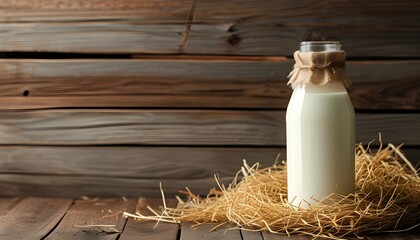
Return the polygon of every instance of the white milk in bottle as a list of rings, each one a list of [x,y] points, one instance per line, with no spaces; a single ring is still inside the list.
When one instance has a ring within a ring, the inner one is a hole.
[[[287,109],[286,119],[288,188],[288,201],[295,207],[308,207],[308,204],[313,204],[333,194],[341,194],[346,195],[354,192],[355,182],[355,115],[353,107],[345,87],[345,80],[340,80],[341,76],[334,76],[334,81],[328,78],[337,73],[340,67],[343,74],[344,56],[342,65],[334,68],[334,63],[327,61],[319,63],[315,62],[312,67],[299,64],[298,68],[307,72],[313,70],[318,71],[318,75],[312,73],[312,77],[323,77],[321,85],[317,79],[307,80],[301,79],[295,83],[294,90]],[[341,44],[337,42],[301,42],[300,53],[323,52],[341,52]]]

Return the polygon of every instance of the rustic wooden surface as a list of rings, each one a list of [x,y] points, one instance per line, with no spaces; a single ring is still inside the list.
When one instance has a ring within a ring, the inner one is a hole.
[[[219,228],[211,232],[215,225],[209,224],[203,225],[198,228],[193,228],[194,224],[190,222],[186,222],[181,224],[181,231],[180,240],[193,240],[197,239],[208,240],[218,239],[223,240],[241,240],[241,233],[239,229],[230,229],[235,226],[230,226],[226,225]]]
[[[123,232],[121,235],[120,240],[146,239],[161,240],[177,240],[179,237],[180,229],[179,224],[177,224],[162,222],[156,225],[156,222],[151,221],[145,222],[136,221],[131,218],[128,220]],[[146,208],[149,206],[158,211],[163,204],[161,200],[154,199],[150,200],[144,198],[140,198],[136,207],[136,211],[137,211],[144,215],[154,215]],[[167,207],[176,207],[178,202],[169,200],[165,202]]]
[[[163,182],[163,188],[168,196],[179,194],[178,191],[187,187],[201,194],[206,194],[210,188],[216,186],[213,175],[217,174],[227,184],[242,166],[242,159],[246,157],[248,165],[259,161],[264,166],[269,166],[274,163],[278,153],[281,153],[280,161],[286,158],[285,148],[209,148],[167,147],[45,147],[0,147],[0,196],[29,195],[67,197],[87,195],[94,196],[137,196],[141,195],[152,196],[159,196],[159,182]],[[419,164],[420,148],[402,148],[414,165]]]
[[[171,111],[165,110],[46,110],[44,111],[0,112],[0,140],[0,144],[75,145],[133,144],[160,145],[164,144],[171,145],[269,145],[280,141],[284,144],[284,133],[274,131],[281,131],[284,126],[284,120],[279,121],[280,118],[284,118],[284,113],[279,112],[247,111],[215,111],[175,110]]]
[[[94,0],[82,1],[67,1],[55,0],[46,2],[41,0],[13,0],[5,2],[0,5],[0,26],[3,30],[0,35],[0,51],[33,51],[66,52],[96,52],[100,53],[109,52],[113,53],[117,52],[168,53],[176,53],[181,51],[180,46],[188,15],[193,1],[189,0],[172,1],[168,0],[151,1],[123,0],[114,1],[110,0],[98,2]]]
[[[0,215],[3,215],[11,208],[21,199],[17,197],[12,197],[14,198],[0,198]]]
[[[168,196],[182,195],[178,191],[183,190],[187,187],[196,193],[202,195],[206,195],[210,189],[218,187],[213,175],[206,178],[190,179],[184,179],[180,178],[174,179],[165,179],[153,178],[151,179],[123,177],[93,176],[61,176],[53,174],[43,175],[26,173],[24,174],[0,174],[0,196],[26,196],[30,195],[39,196],[65,197],[84,196],[109,196],[113,197],[120,196],[136,196],[140,195],[150,197],[155,197],[160,196],[159,183],[161,183],[163,188]],[[218,180],[226,185],[233,180],[233,176],[229,177],[222,177]]]
[[[0,216],[0,233],[1,239],[41,239],[51,231],[61,220],[67,211],[73,201],[72,199],[46,198],[40,198],[30,197],[22,200],[12,209]]]
[[[20,51],[138,53],[234,54],[239,55],[291,55],[299,41],[308,40],[340,40],[346,47],[351,56],[420,56],[420,50],[418,43],[420,38],[418,13],[420,6],[417,2],[406,0],[397,2],[386,0],[379,2],[352,1],[348,2],[325,1],[318,3],[308,0],[296,2],[291,1],[268,0],[263,2],[256,0],[209,0],[145,1],[125,0],[97,2],[93,0],[83,1],[71,1],[13,0],[0,4],[0,26],[3,30],[0,34],[0,51]]]
[[[146,107],[219,108],[249,108],[286,109],[292,90],[286,85],[288,73],[292,70],[293,61],[282,58],[268,57],[264,58],[250,57],[239,59],[235,57],[218,57],[208,58],[190,57],[186,59],[182,57],[163,57],[157,60],[148,55],[148,59],[125,60],[121,59],[106,60],[102,59],[33,60],[25,59],[20,60],[4,59],[0,60],[0,93],[1,109],[55,108],[60,107]],[[379,109],[383,110],[398,109],[420,109],[420,89],[416,86],[420,75],[420,61],[415,60],[407,61],[348,61],[347,70],[354,85],[349,89],[351,99],[356,109]]]
[[[251,165],[257,162],[266,167],[274,164],[277,155],[281,154],[278,160],[284,160],[286,152],[284,148],[246,148],[180,147],[110,147],[106,146],[98,147],[87,146],[81,147],[20,146],[1,146],[0,151],[0,173],[18,173],[47,174],[65,176],[88,176],[125,177],[149,179],[176,179],[181,177],[185,179],[192,179],[207,178],[216,173],[221,177],[230,177],[240,170],[244,159]],[[40,160],[34,162],[34,158]]]
[[[112,240],[116,239],[127,240],[141,239],[146,240],[186,240],[209,239],[244,240],[284,240],[288,239],[295,240],[308,240],[312,238],[295,234],[290,236],[273,234],[266,232],[249,232],[236,229],[226,230],[227,226],[209,233],[212,225],[203,225],[195,228],[191,228],[192,223],[173,224],[160,222],[156,227],[154,222],[146,221],[136,221],[122,217],[124,211],[132,213],[138,211],[144,214],[151,214],[145,207],[149,205],[158,212],[162,203],[160,199],[141,199],[110,198],[103,199],[95,198],[74,199],[40,198],[28,197],[10,207],[9,202],[15,202],[15,199],[0,199],[0,209],[10,208],[8,212],[0,215],[0,227],[1,239],[24,239],[37,240],[46,239],[50,240],[85,239]],[[399,240],[403,239],[410,240],[418,239],[420,236],[418,232],[368,236],[367,239]],[[109,225],[109,227],[89,227],[85,225]],[[175,206],[176,201],[167,201],[168,206]]]
[[[252,232],[252,231],[241,230],[241,232],[242,240],[264,240],[262,233],[259,231]]]
[[[271,148],[249,148],[240,147],[236,148],[200,147],[112,147],[105,146],[101,147],[61,147],[39,146],[1,146],[0,151],[0,173],[41,174],[76,176],[93,176],[122,177],[126,176],[149,179],[175,179],[181,176],[185,179],[207,178],[217,173],[220,177],[228,177],[234,175],[240,168],[244,158],[249,165],[259,162],[263,167],[272,166],[279,154],[278,161],[286,160],[286,151],[285,147]],[[414,164],[419,163],[420,149],[403,146],[401,150]],[[33,161],[34,157],[40,161]]]
[[[285,111],[257,111],[215,110],[38,110],[34,111],[0,111],[0,144],[67,145],[100,145],[123,144],[158,145],[181,145],[264,146],[284,146],[286,142],[285,133]],[[420,145],[420,114],[377,114],[361,113],[356,116],[356,141],[365,143],[378,138],[378,132],[382,133],[384,142],[401,143],[408,145]]]
[[[76,200],[59,224],[45,239],[58,239],[62,240],[73,239],[87,239],[108,240],[117,239],[118,232],[122,232],[126,223],[127,219],[121,216],[124,211],[133,211],[137,201],[118,198],[116,199],[104,199]],[[90,229],[85,225],[114,225],[115,232],[110,228],[103,232],[99,231],[86,231],[86,229]],[[74,229],[78,227],[81,229]]]
[[[220,181],[226,185],[231,181],[233,177],[243,164],[238,162],[237,164],[231,163],[228,169],[223,169],[223,165],[214,166],[214,171],[203,172],[198,176],[182,175],[183,178],[177,178],[170,176],[166,176],[158,171],[153,175],[142,172],[132,176],[128,175],[115,176],[111,169],[104,171],[97,169],[93,169],[90,173],[85,170],[85,174],[59,174],[52,172],[47,172],[39,173],[35,170],[29,168],[20,173],[4,172],[0,173],[0,196],[34,195],[41,196],[69,197],[86,195],[93,196],[137,196],[141,195],[151,197],[160,196],[159,185],[160,181],[167,196],[182,195],[178,192],[186,187],[199,194],[204,195],[213,187],[217,187],[213,174],[219,173]],[[173,173],[179,172],[180,175],[185,173],[181,167],[173,164]],[[204,166],[198,169],[191,168],[191,172],[198,172],[207,164],[200,163]],[[96,161],[92,160],[91,167],[100,166]],[[412,156],[418,156],[420,152],[416,148]],[[419,166],[418,157],[413,160],[409,159]],[[121,164],[120,169],[124,169],[124,164]],[[117,164],[121,160],[116,159]],[[270,159],[267,164],[272,163]],[[141,159],[136,162],[144,161]]]
[[[338,40],[343,43],[350,56],[419,56],[419,47],[417,43],[419,39],[419,32],[413,34],[412,29],[419,29],[418,23],[420,18],[417,13],[420,8],[420,4],[410,1],[394,2],[390,0],[385,0],[378,2],[367,2],[362,0],[337,2],[332,0],[317,2],[311,0],[299,1],[291,1],[271,0],[262,2],[257,0],[248,0],[244,1],[236,0],[199,0],[195,10],[194,19],[190,34],[189,44],[186,49],[186,53],[266,55],[291,55],[296,48],[296,43],[305,40]],[[398,22],[398,27],[392,27]]]
[[[291,238],[284,234],[273,234],[267,231],[262,231],[261,233],[263,237],[264,240],[288,240]],[[294,235],[292,239],[295,240],[310,240],[313,238],[311,237],[300,235]]]
[[[241,165],[243,158],[268,165],[274,161],[277,151],[284,152],[285,144],[284,113],[292,91],[286,84],[286,77],[293,65],[292,54],[301,40],[340,40],[348,53],[347,70],[353,85],[348,91],[357,112],[357,140],[367,143],[382,133],[384,143],[405,143],[410,160],[417,164],[420,146],[420,89],[417,84],[420,77],[420,30],[419,3],[411,1],[328,1],[232,0],[100,0],[10,0],[0,2],[0,130],[0,195],[47,195],[76,197],[82,195],[159,195],[158,182],[162,182],[171,195],[186,186],[203,193],[213,186],[213,174],[217,173],[227,182]]]

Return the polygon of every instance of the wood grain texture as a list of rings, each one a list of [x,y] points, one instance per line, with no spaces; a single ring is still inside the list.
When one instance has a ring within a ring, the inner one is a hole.
[[[32,145],[108,145],[119,144],[168,145],[245,146],[285,146],[285,111],[194,110],[72,110],[6,111],[0,111],[0,144]],[[420,145],[420,114],[415,113],[407,114],[373,114],[361,113],[356,115],[356,141],[367,143],[378,137],[378,132],[382,133],[383,141],[396,144],[403,143],[407,145]]]
[[[383,143],[388,143],[399,144],[403,143],[407,146],[412,145],[416,146],[420,145],[420,140],[418,136],[420,136],[420,115],[416,114],[401,114],[397,113],[393,114],[360,114],[356,114],[356,142],[361,142],[366,144],[375,139],[373,146],[377,145],[379,140],[378,133],[382,133],[382,139]]]
[[[14,207],[14,205],[21,199],[17,197],[13,197],[11,198],[0,198],[0,216],[6,214],[10,209]]]
[[[414,240],[419,238],[417,237],[420,237],[418,233],[411,232],[413,233],[388,233],[372,235],[364,236],[363,237],[367,239],[390,240]],[[313,239],[313,237],[304,235],[292,235],[289,237],[285,234],[275,234],[265,231],[262,232],[264,239],[265,240],[309,240]],[[354,240],[361,239],[354,236],[347,236],[344,238],[350,240]]]
[[[114,240],[119,238],[119,232],[122,232],[128,218],[122,217],[122,214],[125,210],[129,212],[134,211],[136,202],[132,199],[126,200],[119,198],[114,198],[112,199],[105,199],[77,200],[74,204],[67,212],[65,216],[57,227],[44,239],[53,240],[83,239],[96,240]],[[79,226],[84,226],[86,225],[113,225],[114,227],[100,229],[93,227],[76,227]],[[120,231],[115,233],[111,228]]]
[[[216,172],[220,177],[231,176],[237,172],[242,164],[242,159],[246,159],[248,164],[258,162],[264,166],[272,165],[280,152],[279,160],[286,160],[286,151],[284,147],[272,148],[231,148],[209,147],[205,148],[189,147],[99,147],[62,147],[40,146],[0,146],[0,173],[12,173],[51,174],[63,176],[99,176],[122,177],[127,176],[148,179],[175,179],[181,177],[185,179],[193,179],[213,176]],[[415,165],[419,163],[420,148],[403,148],[402,150],[410,161]]]
[[[242,19],[235,20],[236,23],[228,22],[216,24],[193,24],[190,33],[189,44],[182,53],[189,54],[217,54],[222,55],[226,54],[237,55],[281,55],[292,56],[294,51],[298,50],[298,44],[303,41],[338,40],[343,44],[344,48],[350,57],[384,57],[388,56],[401,57],[414,57],[420,55],[420,49],[416,43],[420,40],[420,35],[416,32],[420,25],[409,23],[402,25],[401,28],[390,25],[393,23],[376,23],[372,26],[361,23],[357,24],[347,23],[317,22],[301,23],[286,23],[282,20],[253,20],[253,16],[248,17],[252,20]],[[392,21],[410,21],[403,18],[395,18],[391,17]],[[410,19],[418,21],[418,19],[411,17]],[[317,20],[307,19],[309,21],[315,21]],[[390,35],[391,31],[394,36]],[[365,21],[370,22],[370,19]]]
[[[346,70],[350,79],[353,84],[348,90],[352,102],[355,109],[367,110],[374,109],[391,109],[395,110],[410,109],[420,109],[420,87],[417,85],[420,78],[420,61],[349,61],[346,65]]]
[[[44,111],[0,112],[0,144],[77,145],[110,144],[139,144],[158,145],[162,144],[181,145],[271,145],[282,140],[284,133],[272,131],[281,130],[284,125],[278,118],[284,118],[284,113],[278,112],[214,111],[195,111],[175,110],[171,111],[163,110],[48,110]]]
[[[204,54],[267,55],[291,55],[298,42],[304,40],[340,40],[352,56],[420,56],[420,49],[417,44],[420,39],[418,17],[419,4],[406,0],[396,3],[388,0],[377,3],[368,3],[364,1],[348,2],[325,1],[315,4],[309,0],[296,2],[290,1],[269,0],[262,3],[257,0],[238,1],[234,0],[201,0],[197,1],[188,42],[184,47],[180,47],[186,25],[190,23],[187,18],[192,6],[192,0],[128,1],[123,0],[98,2],[93,0],[85,1],[71,1],[13,0],[1,4],[0,27],[5,30],[0,33],[0,51],[43,51],[78,52],[175,53]]]
[[[131,218],[129,218],[123,232],[121,235],[120,240],[135,240],[139,239],[146,240],[178,240],[178,236],[180,229],[179,224],[170,223],[162,222],[157,223],[153,221],[136,221]],[[152,207],[156,212],[161,213],[162,205],[162,199],[150,199],[140,198],[136,207],[136,211],[138,211],[142,214],[147,216],[150,215],[154,215],[148,209],[147,211],[147,206]],[[174,198],[175,202],[170,200],[166,201],[166,205],[169,207],[177,207],[177,202]]]
[[[197,227],[193,227],[194,224],[190,222],[183,222],[181,225],[181,233],[180,240],[195,240],[199,239],[204,240],[212,240],[216,239],[223,240],[242,240],[241,234],[239,229],[228,229],[235,226],[229,226],[225,225],[213,231],[209,231],[215,226],[211,224],[207,224],[201,225]]]
[[[416,56],[420,55],[420,49],[417,43],[420,38],[419,32],[414,29],[419,29],[419,18],[416,12],[420,9],[420,5],[411,1],[396,2],[386,1],[368,3],[364,1],[324,1],[317,3],[309,0],[296,2],[274,0],[268,1],[248,0],[244,1],[232,0],[200,0],[197,5],[190,34],[189,44],[186,50],[187,53],[266,55],[291,55],[300,41],[309,40],[337,40],[341,42],[350,56]]]
[[[0,60],[0,70],[4,73],[0,78],[0,95],[2,103],[1,108],[30,108],[37,107],[41,108],[58,107],[224,107],[276,107],[278,95],[288,95],[290,91],[280,79],[284,79],[291,68],[291,63],[281,64],[276,61],[272,62],[223,60],[219,61],[207,60],[198,61],[169,59],[165,60],[107,60],[96,59],[92,60]],[[29,97],[22,96],[26,89],[29,93]],[[285,97],[282,101],[286,105]]]
[[[234,57],[186,58],[180,57],[165,59],[106,60],[102,59],[54,60],[34,60],[26,59],[18,60],[6,59],[0,60],[0,93],[1,109],[55,108],[60,107],[136,107],[229,108],[247,108],[286,109],[292,91],[286,84],[286,77],[292,68],[294,61],[281,58],[265,58],[249,57],[240,59]],[[409,61],[348,61],[347,71],[354,84],[349,90],[355,109],[420,109],[420,88],[416,87],[420,76],[420,60]]]
[[[222,177],[231,177],[239,171],[245,158],[250,165],[258,162],[264,166],[271,166],[280,152],[281,159],[285,159],[285,148],[208,148],[186,147],[52,147],[26,146],[22,147],[10,146],[0,146],[0,173],[12,173],[53,174],[61,176],[83,176],[126,177],[146,179],[190,179],[211,178],[215,173]]]
[[[0,28],[3,30],[0,34],[0,51],[55,52],[100,53],[129,53],[136,52],[157,54],[158,53],[173,54],[181,52],[179,45],[185,28],[184,24],[164,24],[147,25],[127,24],[117,22],[81,23],[77,22],[65,23],[14,23],[0,24]]]
[[[271,233],[267,231],[263,231],[261,232],[264,240],[292,240],[290,239],[297,240],[311,240],[312,238],[313,237],[302,235],[292,235],[289,237],[288,235],[284,234],[277,234]]]
[[[185,28],[187,17],[192,4],[192,0],[182,0],[176,1],[164,0],[152,1],[120,0],[114,1],[108,0],[99,2],[94,0],[82,1],[64,1],[56,0],[50,1],[34,0],[28,1],[14,0],[1,3],[0,8],[0,26],[1,30],[0,37],[0,51],[34,51],[65,52],[128,53],[134,52],[149,53],[176,53],[180,51],[180,44]]]
[[[124,240],[133,240],[137,239],[148,240],[178,240],[177,235],[179,226],[178,224],[166,223],[161,222],[156,226],[156,222],[137,222],[131,219],[129,219],[123,233],[119,239]]]
[[[175,1],[167,0],[155,0],[151,1],[137,0],[103,0],[99,1],[93,0],[51,0],[47,1],[41,0],[9,0],[0,2],[0,21],[5,23],[34,22],[38,22],[42,23],[49,22],[73,22],[77,21],[81,22],[86,21],[122,21],[127,20],[142,22],[184,22],[186,19],[192,4],[192,0],[179,0]]]
[[[216,173],[227,183],[241,167],[241,153],[256,157],[248,159],[248,163],[252,163],[254,159],[265,159],[268,155],[269,159],[266,165],[273,163],[275,151],[270,153],[269,151],[252,149],[236,149],[232,152],[228,149],[221,151],[215,150],[211,153],[211,148],[207,150],[177,151],[170,148],[164,151],[158,148],[147,149],[146,151],[157,152],[163,154],[149,155],[140,149],[136,150],[128,148],[83,148],[82,150],[75,148],[66,149],[30,148],[16,152],[10,151],[6,154],[3,146],[0,156],[10,156],[11,158],[3,157],[1,167],[3,171],[0,175],[0,196],[28,195],[77,197],[84,195],[94,196],[98,195],[107,196],[138,196],[145,195],[155,197],[160,197],[159,182],[163,182],[163,187],[167,196],[172,196],[185,187],[189,188],[202,194],[206,194],[211,187],[216,186],[212,176]],[[409,158],[418,169],[420,148],[402,148]],[[156,164],[148,163],[142,156],[153,159],[157,155]],[[13,163],[21,158],[22,152],[27,160],[23,162]],[[223,155],[229,156],[231,153],[236,161],[227,160]],[[168,156],[166,160],[157,160],[162,156]],[[127,158],[121,158],[121,154],[126,152]],[[202,155],[195,161],[194,154]],[[214,156],[214,159],[207,159],[207,155]],[[58,154],[62,154],[62,159],[58,158]],[[18,169],[19,174],[13,174]],[[139,153],[139,158],[134,157]],[[183,155],[186,160],[181,160]],[[71,157],[66,153],[72,153]]]
[[[179,194],[179,190],[183,190],[187,187],[196,193],[202,195],[207,194],[210,189],[217,186],[214,177],[195,179],[139,179],[127,177],[123,178],[109,177],[70,176],[41,175],[24,174],[0,174],[0,196],[4,197],[17,196],[39,196],[62,197],[99,196],[116,197],[120,196],[133,197],[143,196],[148,197],[160,197],[159,182],[161,182],[166,196],[171,197]],[[231,182],[234,177],[224,177],[219,179],[223,184],[227,184]]]
[[[263,240],[263,237],[261,232],[259,231],[255,231],[257,232],[250,231],[240,230],[241,232],[242,240]]]
[[[420,234],[418,233],[413,232],[411,233],[397,233],[383,234],[379,234],[370,236],[371,239],[391,240],[416,240],[420,239]],[[354,239],[356,239],[355,236]]]
[[[93,0],[51,0],[47,1],[41,0],[9,0],[1,2],[0,7],[3,10],[46,10],[55,11],[64,10],[102,10],[106,9],[113,10],[137,10],[147,12],[152,12],[156,13],[161,10],[166,8],[174,8],[178,7],[184,3],[189,3],[191,2],[181,0],[177,1],[172,1],[164,0],[145,1],[143,0],[101,0],[100,2]],[[172,10],[174,9],[167,9]]]
[[[41,239],[49,233],[60,221],[73,201],[72,199],[61,199],[57,198],[53,199],[49,198],[40,198],[30,197],[22,200],[11,210],[4,215],[0,216],[0,234],[1,238],[6,240],[11,239]]]

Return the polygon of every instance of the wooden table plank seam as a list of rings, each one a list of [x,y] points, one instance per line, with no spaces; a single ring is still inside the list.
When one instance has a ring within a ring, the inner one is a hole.
[[[124,229],[128,219],[121,216],[124,211],[133,211],[135,208],[135,201],[131,199],[120,198],[104,199],[95,198],[93,199],[89,199],[75,200],[73,205],[68,210],[66,215],[59,224],[45,239],[48,240],[56,239],[60,240],[73,239],[82,239],[113,240],[118,239]]]
[[[50,231],[56,227],[73,203],[73,199],[55,198],[26,197],[20,201],[9,211],[5,214],[0,216],[0,235],[2,240],[15,239],[43,239]]]
[[[175,224],[171,223],[161,222],[158,224],[152,221],[136,221],[130,218],[127,222],[126,226],[123,231],[119,240],[132,240],[136,239],[149,240],[179,240],[181,235],[179,224]],[[147,200],[144,198],[140,198],[138,202],[136,207],[136,211],[140,211],[143,215],[148,215],[153,214],[146,208],[149,204],[153,209],[158,210],[162,204],[160,200],[155,199]],[[166,202],[168,207],[175,207],[178,202],[170,200]]]
[[[23,198],[17,197],[13,197],[15,198],[6,198],[4,199],[0,198],[0,216],[4,215],[6,214],[16,206]]]
[[[240,231],[242,239],[243,240],[264,240],[262,233],[259,231],[249,231],[243,230],[241,229]]]
[[[64,218],[67,214],[69,209],[74,205],[75,201],[75,199],[72,199],[72,203],[69,206],[66,211],[63,215],[55,225],[45,236],[41,238],[41,240],[45,240],[50,234],[54,232],[57,227],[58,227]]]

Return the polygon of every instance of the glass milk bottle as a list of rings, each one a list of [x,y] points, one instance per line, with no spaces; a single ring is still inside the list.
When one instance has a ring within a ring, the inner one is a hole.
[[[346,195],[355,191],[355,113],[350,99],[346,89],[348,85],[344,70],[345,52],[341,50],[341,44],[337,42],[301,42],[299,51],[294,54],[296,62],[294,69],[289,76],[289,83],[294,90],[287,108],[286,120],[288,188],[288,200],[293,206],[308,207],[308,204],[313,204],[331,195],[338,194]]]

